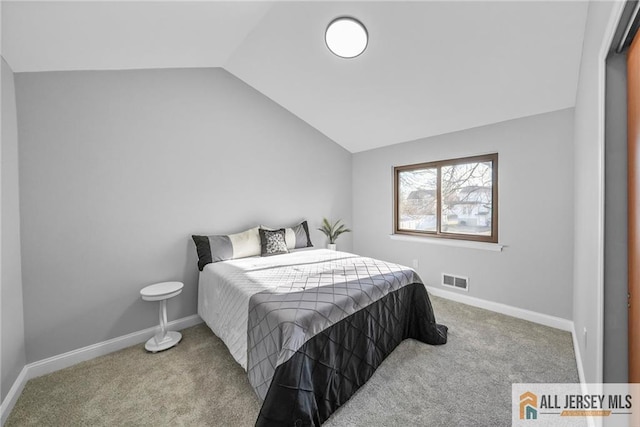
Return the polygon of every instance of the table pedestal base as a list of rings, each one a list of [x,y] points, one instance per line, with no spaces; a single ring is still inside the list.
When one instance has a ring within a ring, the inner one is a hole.
[[[168,331],[162,339],[158,340],[156,335],[146,342],[145,347],[146,350],[154,353],[160,351],[165,350],[174,346],[181,340],[182,336],[180,332]]]
[[[146,350],[154,353],[160,351],[165,350],[174,346],[180,341],[182,337],[181,333],[173,331],[167,331],[166,327],[167,323],[167,318],[166,307],[167,299],[160,300],[159,313],[160,329],[156,335],[147,341],[145,345]]]

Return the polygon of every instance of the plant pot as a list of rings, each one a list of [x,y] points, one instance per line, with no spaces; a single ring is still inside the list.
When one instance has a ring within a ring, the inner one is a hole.
[[[334,243],[335,244],[329,244],[327,245],[327,249],[334,251],[336,250],[336,246],[338,246]]]

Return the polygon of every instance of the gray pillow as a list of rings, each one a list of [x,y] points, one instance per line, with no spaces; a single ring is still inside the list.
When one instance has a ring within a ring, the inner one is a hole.
[[[207,236],[193,235],[192,237],[196,246],[198,257],[198,267],[201,272],[205,265],[221,261],[259,255],[261,251],[258,226],[240,233],[225,235],[215,235]]]

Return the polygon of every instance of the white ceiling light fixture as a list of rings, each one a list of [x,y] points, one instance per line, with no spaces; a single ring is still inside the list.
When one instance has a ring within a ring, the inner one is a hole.
[[[368,34],[366,29],[362,23],[356,19],[351,17],[339,17],[332,21],[328,26],[325,33],[325,41],[330,51],[341,58],[353,58],[358,56],[363,53],[367,46],[368,42]]]

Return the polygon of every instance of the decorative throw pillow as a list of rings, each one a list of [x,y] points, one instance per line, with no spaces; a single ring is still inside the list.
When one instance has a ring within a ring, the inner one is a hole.
[[[205,265],[221,261],[259,255],[261,252],[259,228],[258,226],[243,232],[229,235],[217,235],[207,236],[193,235],[192,237],[196,246],[198,257],[198,267],[201,272]]]
[[[280,254],[284,254],[289,252],[287,246],[285,239],[285,229],[273,230],[268,230],[260,228],[259,230],[261,245],[261,256],[268,256]]]
[[[295,249],[309,247],[313,247],[312,243],[310,239],[307,221],[306,220],[299,224],[285,229],[285,238],[287,245],[287,249]],[[264,229],[272,231],[276,229],[270,227],[264,226],[260,227]]]

